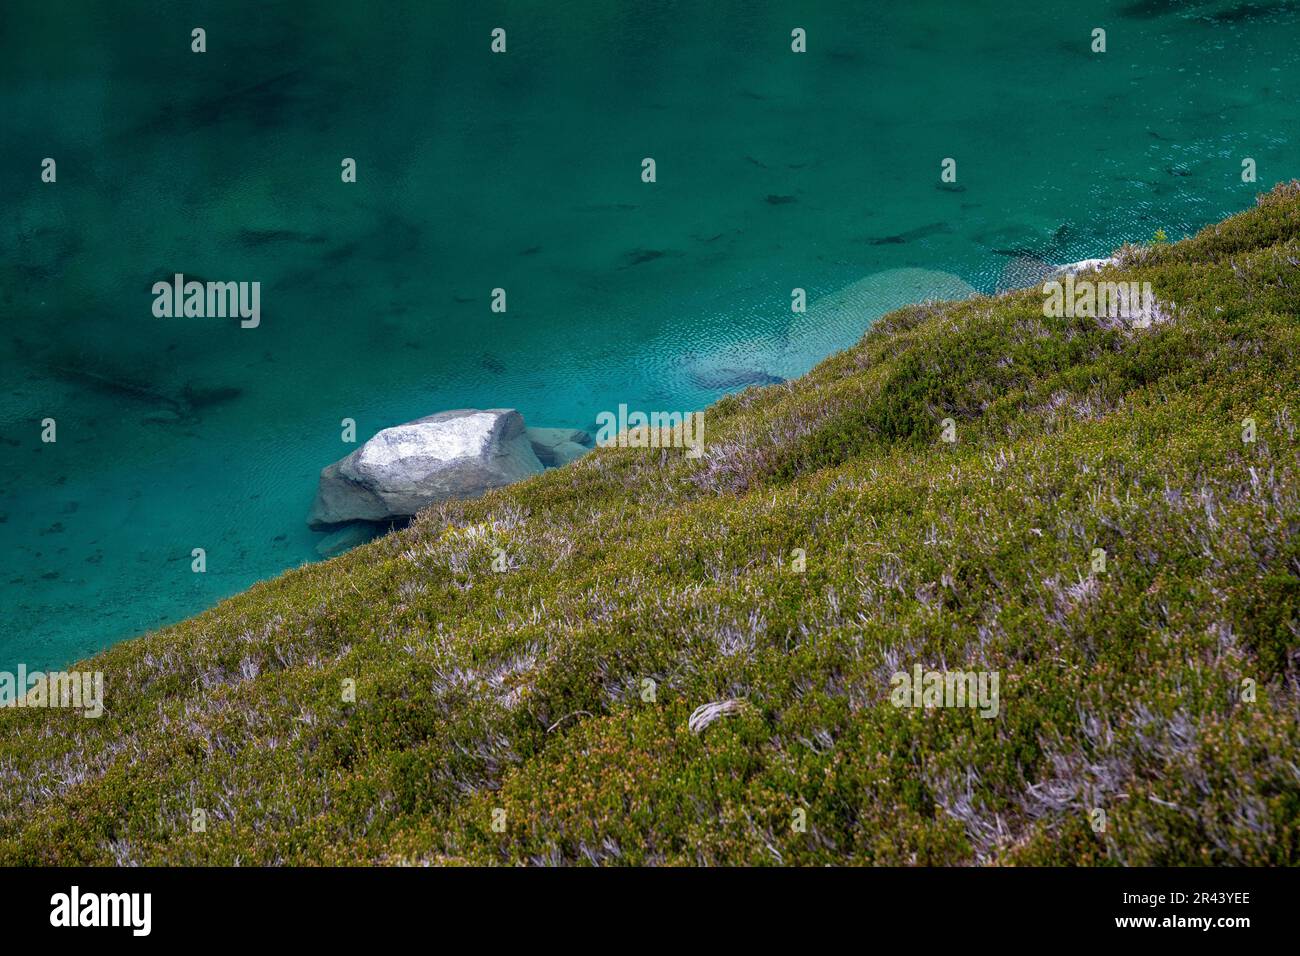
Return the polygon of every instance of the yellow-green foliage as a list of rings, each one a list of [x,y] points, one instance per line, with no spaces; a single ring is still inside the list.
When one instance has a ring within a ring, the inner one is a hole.
[[[909,308],[882,318],[862,342],[795,382],[731,395],[706,412],[708,448],[700,461],[675,450],[609,449],[477,501],[432,508],[407,528],[329,562],[290,571],[193,619],[120,645],[81,666],[106,672],[107,715],[31,710],[0,712],[0,863],[480,863],[1275,864],[1300,862],[1299,650],[1300,186],[1280,186],[1252,209],[1181,243],[1125,249],[1100,278],[1151,282],[1167,319],[1145,329],[1088,318],[1044,318],[1040,290]],[[1000,673],[1000,713],[892,707],[889,677],[913,666]],[[696,735],[686,725],[695,707],[723,699],[747,702]],[[190,832],[192,808],[207,810],[207,832]],[[940,441],[942,419],[955,420],[957,442]],[[511,570],[492,572],[495,548],[508,553]],[[1106,549],[1106,572],[1093,572],[1092,549]],[[1256,420],[1257,441],[1242,442],[1244,419]],[[356,703],[343,701],[344,680],[356,680]]]

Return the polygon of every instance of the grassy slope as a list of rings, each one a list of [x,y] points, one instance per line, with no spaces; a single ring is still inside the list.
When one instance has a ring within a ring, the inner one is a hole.
[[[1043,319],[1040,291],[905,309],[880,320],[863,341],[794,383],[730,396],[708,411],[706,459],[690,462],[678,450],[608,450],[480,500],[430,509],[404,532],[265,583],[192,620],[116,647],[92,662],[106,673],[109,713],[97,722],[64,712],[0,712],[0,863],[169,863],[618,861],[636,863],[1300,863],[1297,610],[1300,606],[1300,499],[1296,431],[1300,410],[1300,187],[1292,184],[1244,213],[1177,245],[1128,250],[1111,278],[1149,280],[1176,318],[1151,330],[1107,329],[1092,319]],[[1001,716],[985,721],[970,710],[897,710],[888,701],[890,674],[912,666],[1000,671]],[[694,736],[685,725],[697,705],[742,697],[752,706]],[[938,442],[940,418],[958,420],[957,444]],[[208,809],[207,833],[188,832],[193,806]],[[1092,548],[1108,550],[1108,573],[1090,573]],[[493,547],[511,555],[512,571],[491,572]],[[1108,812],[1103,834],[1088,826],[1091,807]],[[1242,443],[1241,421],[1257,420],[1258,442]],[[643,677],[658,681],[657,702],[641,701]],[[341,702],[343,679],[357,680],[357,703]],[[1257,701],[1240,700],[1243,677],[1257,681]],[[792,549],[807,550],[806,573],[791,570]],[[506,809],[506,832],[491,830],[494,807]],[[794,808],[806,810],[807,833],[791,829]]]

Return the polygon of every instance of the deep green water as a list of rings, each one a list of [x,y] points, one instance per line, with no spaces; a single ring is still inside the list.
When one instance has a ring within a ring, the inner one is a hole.
[[[742,372],[792,376],[858,338],[876,314],[924,295],[993,289],[1014,257],[1075,261],[1163,230],[1173,239],[1250,204],[1258,190],[1300,174],[1300,14],[1295,3],[1137,2],[640,3],[120,2],[5,1],[0,10],[0,561],[0,669],[64,663],[194,612],[316,554],[304,521],[319,468],[354,448],[340,443],[340,419],[356,418],[360,440],[389,425],[447,408],[514,406],[534,425],[587,425],[605,408],[697,409],[732,387]],[[155,319],[150,286],[176,272],[205,279],[262,282],[262,326],[245,330],[229,319]],[[791,288],[819,297],[853,285],[852,307],[790,312]],[[957,188],[939,188],[939,162],[957,159]],[[506,27],[508,53],[491,55],[489,31]],[[341,158],[357,158],[358,183],[340,182]],[[192,27],[207,29],[208,53],[190,53]],[[790,52],[791,28],[807,29],[809,52]],[[508,313],[489,311],[492,288],[507,289]],[[1107,53],[1089,52],[1092,28],[1107,29]],[[191,548],[207,549],[207,573],[190,572]],[[57,183],[39,182],[43,157],[57,159]],[[1258,161],[1259,184],[1240,181],[1245,156]],[[641,183],[641,159],[656,158],[658,182]],[[44,417],[57,420],[57,443],[39,441]]]

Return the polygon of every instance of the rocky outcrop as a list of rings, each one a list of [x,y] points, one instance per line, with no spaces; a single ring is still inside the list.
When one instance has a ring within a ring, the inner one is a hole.
[[[352,454],[323,469],[308,523],[315,530],[329,529],[348,521],[391,521],[408,517],[431,504],[451,499],[472,498],[543,471],[543,463],[535,452],[520,414],[512,409],[465,409],[443,412],[380,431]]]
[[[1061,276],[1068,274],[1077,274],[1092,271],[1097,271],[1116,262],[1114,257],[1087,259],[1059,266],[1054,275]]]

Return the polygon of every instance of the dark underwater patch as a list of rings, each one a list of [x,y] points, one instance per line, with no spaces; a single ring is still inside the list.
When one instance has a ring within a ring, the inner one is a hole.
[[[237,238],[242,246],[253,248],[275,243],[282,243],[317,244],[324,243],[327,239],[322,235],[305,233],[297,230],[281,229],[249,229],[245,228],[238,231]]]
[[[868,238],[867,243],[874,246],[893,245],[900,245],[926,238],[933,235],[947,233],[951,231],[950,227],[945,223],[933,223],[901,233],[884,236]]]
[[[662,250],[650,249],[636,249],[629,252],[624,255],[624,264],[623,268],[627,268],[656,260],[665,256],[666,252]]]

